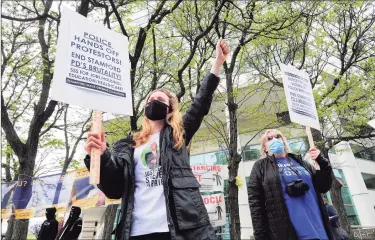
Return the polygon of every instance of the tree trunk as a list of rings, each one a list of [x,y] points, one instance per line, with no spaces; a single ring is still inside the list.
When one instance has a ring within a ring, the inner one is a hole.
[[[8,182],[12,181],[11,171],[10,170],[10,166],[11,162],[12,154],[8,152],[7,154],[6,152],[6,158],[5,173],[5,177],[6,175],[5,181]]]
[[[332,172],[332,174],[333,180],[331,189],[330,190],[331,197],[333,205],[335,208],[338,214],[340,219],[341,226],[349,235],[350,233],[350,224],[347,218],[347,214],[344,205],[341,192],[342,185],[336,178]]]
[[[19,176],[19,180],[25,179],[33,177],[34,166],[35,166],[36,151],[35,149],[35,153],[25,154],[30,156],[30,158],[28,159],[20,159]],[[13,229],[11,240],[23,240],[27,238],[29,220],[27,219],[15,219]]]
[[[238,171],[238,164],[234,164],[232,163],[237,161],[235,159],[239,157],[238,153],[237,156],[230,157],[229,161],[230,160],[228,168],[229,168],[229,191],[228,195],[229,207],[228,209],[230,214],[230,238],[234,240],[240,240],[241,238],[241,229],[239,213],[238,192],[238,187],[236,184],[236,178]]]
[[[14,224],[15,220],[15,216],[13,214],[8,221],[8,224],[6,233],[5,240],[11,240],[11,239],[13,232]]]
[[[29,219],[15,219],[14,221],[14,225],[13,229],[12,238],[10,239],[15,240],[25,240],[27,239],[28,229]]]
[[[85,18],[86,16],[87,18],[89,5],[90,1],[88,0],[81,0],[81,4],[79,8],[78,13],[84,16]]]
[[[130,116],[130,121],[131,131],[135,131],[138,130],[137,125],[137,120],[135,108],[137,108],[134,105],[134,86],[136,71],[136,65],[138,65],[134,62],[130,65],[132,66],[131,69],[130,74],[131,82],[132,88],[131,86],[132,96],[133,96],[132,99],[133,112],[133,116]]]
[[[230,137],[229,142],[229,161],[228,165],[229,173],[229,189],[228,198],[229,202],[230,224],[230,236],[232,240],[241,240],[241,230],[239,214],[238,191],[238,187],[236,184],[236,178],[238,174],[239,163],[241,160],[241,155],[237,152],[238,144],[238,125],[236,112],[238,107],[234,100],[233,93],[233,89],[232,76],[231,72],[227,72],[226,75],[227,97],[228,101],[227,104],[229,115],[229,133]]]
[[[350,225],[344,205],[344,204],[341,193],[342,184],[337,180],[333,172],[332,173],[332,180],[333,178],[332,185],[330,191],[332,202],[339,216],[340,221],[341,225],[345,231],[349,234],[350,234]],[[312,128],[312,132],[313,138],[317,148],[320,149],[321,153],[325,158],[329,159],[328,150],[324,145],[323,137],[320,131],[313,129]]]
[[[103,236],[100,238],[103,239],[111,239],[112,233],[114,226],[118,204],[114,204],[108,206],[104,213],[104,225]]]
[[[135,116],[131,116],[130,119],[131,131],[136,131],[138,129],[137,124],[137,120]]]

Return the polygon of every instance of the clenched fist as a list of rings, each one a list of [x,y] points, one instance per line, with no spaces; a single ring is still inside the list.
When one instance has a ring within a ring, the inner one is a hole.
[[[221,39],[222,40],[219,40],[216,46],[216,61],[221,65],[226,61],[229,55],[230,51],[229,45],[228,44],[225,40]]]

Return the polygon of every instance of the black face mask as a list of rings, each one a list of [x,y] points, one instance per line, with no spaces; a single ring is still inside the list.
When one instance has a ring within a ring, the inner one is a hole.
[[[157,100],[152,100],[146,105],[145,110],[145,114],[147,118],[153,121],[166,119],[167,114],[167,108],[169,108],[169,106],[164,103]]]

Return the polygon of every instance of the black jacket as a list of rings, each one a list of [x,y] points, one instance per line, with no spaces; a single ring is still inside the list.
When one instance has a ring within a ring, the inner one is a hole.
[[[208,214],[199,191],[200,186],[191,169],[189,159],[186,148],[193,136],[199,128],[204,117],[209,111],[213,97],[213,94],[219,83],[219,78],[212,74],[208,74],[203,81],[198,93],[195,97],[192,104],[183,117],[183,122],[185,134],[185,144],[181,150],[175,150],[171,127],[167,125],[160,134],[160,158],[162,166],[163,176],[164,193],[166,201],[168,224],[172,240],[212,240],[217,239],[209,220]],[[121,216],[116,231],[116,240],[128,240],[130,236],[131,220],[134,203],[135,180],[133,156],[134,149],[131,145],[132,141],[131,136],[114,144],[112,152],[108,150],[101,156],[101,162],[100,183],[98,186],[105,194],[109,198],[114,199],[118,199],[122,197]],[[86,156],[85,163],[88,169],[90,165],[90,157]]]
[[[255,239],[260,240],[273,240],[271,239],[293,240],[297,239],[296,233],[290,220],[282,189],[279,173],[276,166],[274,157],[267,157],[257,161],[253,166],[248,187],[248,196]],[[302,160],[300,156],[289,154],[287,155],[294,159],[310,173],[319,202],[319,206],[323,219],[324,226],[329,238],[332,239],[329,224],[328,216],[320,193],[327,193],[331,187],[332,181],[332,169],[329,161],[320,155],[318,156],[317,161],[321,170],[315,171],[310,164]]]
[[[80,218],[72,220],[68,220],[66,224],[61,231],[61,234],[58,239],[61,240],[77,240],[82,230],[82,219]]]
[[[54,218],[52,219],[51,219],[44,221],[39,232],[37,240],[53,240],[56,238],[58,231],[58,221]]]

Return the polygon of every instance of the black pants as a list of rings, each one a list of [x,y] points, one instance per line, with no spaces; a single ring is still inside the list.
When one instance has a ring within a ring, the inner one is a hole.
[[[135,236],[134,237],[130,237],[130,240],[169,240],[171,239],[170,234],[169,232],[165,233],[154,233],[145,235]]]

